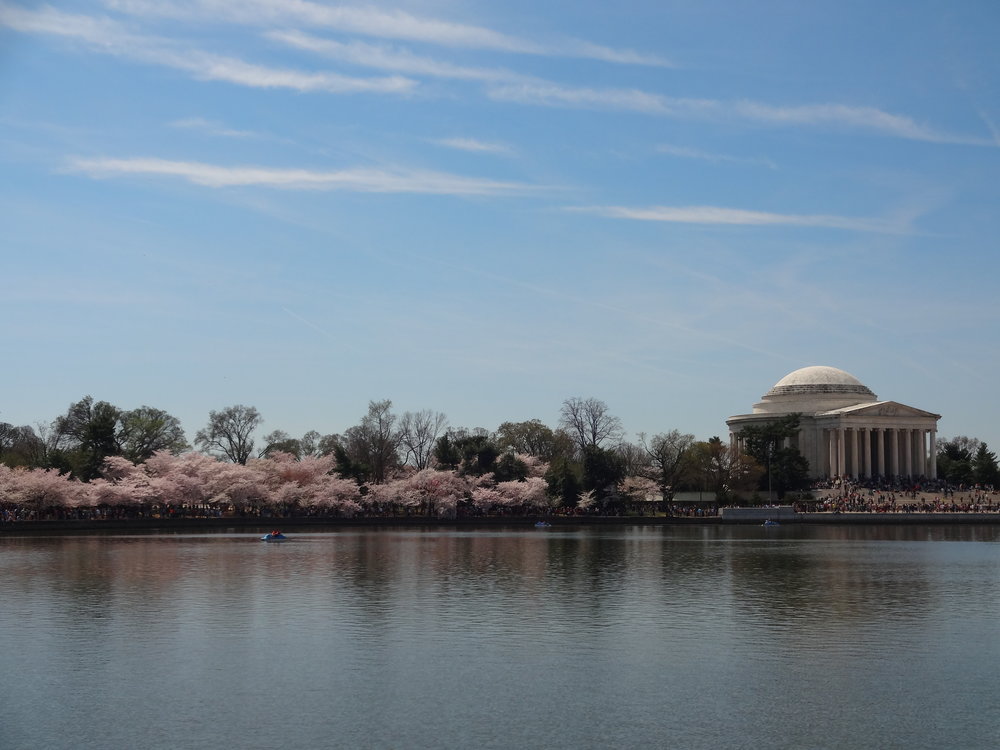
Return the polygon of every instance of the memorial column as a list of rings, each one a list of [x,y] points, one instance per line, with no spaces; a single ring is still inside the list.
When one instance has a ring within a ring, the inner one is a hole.
[[[891,428],[890,437],[890,468],[891,474],[894,478],[899,475],[899,437],[898,430],[894,428]]]
[[[831,427],[825,430],[827,437],[827,450],[828,476],[832,478],[832,477],[836,476],[836,437],[835,432]]]
[[[864,471],[866,480],[872,476],[872,432],[870,427],[866,427],[864,433],[864,443],[863,447],[865,455],[864,465],[862,468]]]
[[[851,435],[851,474],[854,478],[858,478],[862,475],[859,466],[859,446],[860,438],[859,429],[855,427],[850,429]]]
[[[877,430],[877,472],[880,477],[885,477],[885,428],[879,427]]]
[[[926,476],[927,473],[926,468],[926,437],[925,430],[921,428],[916,431],[918,447],[917,460],[917,471],[920,476]]]
[[[929,449],[929,456],[930,468],[929,475],[931,479],[937,479],[936,460],[936,430],[930,430]]]
[[[905,468],[907,477],[913,477],[913,472],[912,430],[905,429],[904,432]]]
[[[838,433],[838,451],[837,455],[838,471],[838,475],[842,477],[846,474],[846,431],[844,427],[839,427],[837,431]]]

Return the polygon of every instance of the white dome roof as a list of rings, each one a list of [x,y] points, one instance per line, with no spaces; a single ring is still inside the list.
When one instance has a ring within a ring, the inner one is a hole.
[[[796,370],[782,378],[765,394],[765,398],[777,396],[790,396],[812,394],[855,394],[875,398],[875,394],[854,376],[844,370],[827,366],[810,366]]]

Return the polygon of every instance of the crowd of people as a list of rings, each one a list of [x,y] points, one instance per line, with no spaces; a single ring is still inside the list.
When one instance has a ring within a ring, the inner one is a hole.
[[[1000,513],[1000,495],[995,487],[975,485],[952,485],[940,479],[897,477],[877,477],[856,479],[836,477],[815,482],[812,490],[813,500],[796,503],[796,509],[802,512],[857,513]]]

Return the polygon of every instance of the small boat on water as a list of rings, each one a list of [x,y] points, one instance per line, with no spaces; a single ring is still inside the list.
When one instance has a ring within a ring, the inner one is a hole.
[[[261,541],[270,542],[275,542],[284,541],[288,538],[279,530],[275,530],[268,533],[261,537]]]
[[[773,526],[780,526],[779,522],[770,519],[766,519],[762,525],[766,527]]]
[[[538,521],[533,525],[537,528],[546,528],[551,527],[551,524],[545,521]]]

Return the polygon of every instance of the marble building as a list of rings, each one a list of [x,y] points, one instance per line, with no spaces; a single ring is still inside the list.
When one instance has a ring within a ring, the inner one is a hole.
[[[782,378],[753,407],[752,413],[727,418],[732,448],[740,450],[739,432],[745,426],[765,423],[791,413],[801,413],[800,432],[790,441],[809,462],[811,476],[817,478],[841,476],[859,478],[882,476],[936,477],[936,434],[939,415],[893,401],[879,400],[873,392],[849,372],[826,366],[810,366],[795,371]]]

